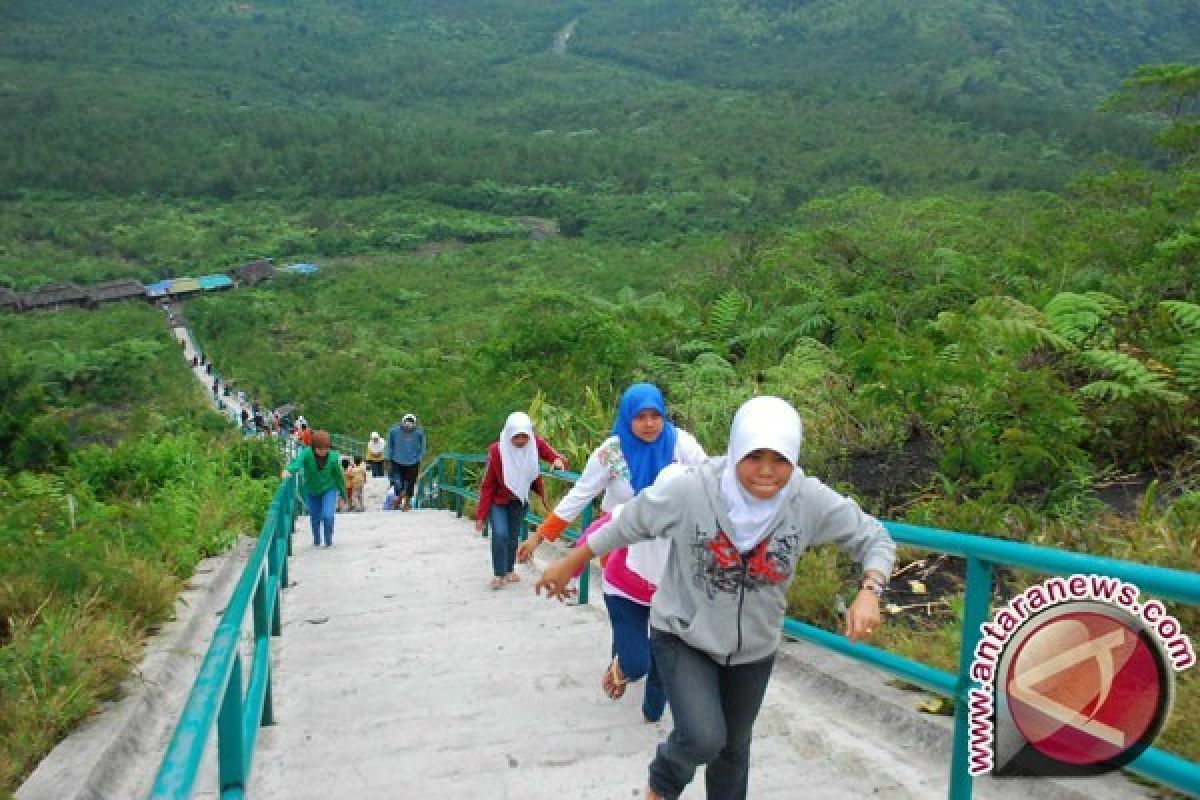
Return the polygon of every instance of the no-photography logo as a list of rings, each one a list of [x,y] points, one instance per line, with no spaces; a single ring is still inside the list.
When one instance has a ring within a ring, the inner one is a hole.
[[[976,685],[969,692],[970,774],[1061,776],[1095,775],[1117,769],[1135,759],[1153,742],[1168,717],[1173,697],[1174,673],[1191,667],[1197,661],[1190,640],[1158,600],[1142,603],[1137,587],[1108,576],[1074,575],[1067,578],[1053,578],[1023,591],[982,627],[970,674]]]

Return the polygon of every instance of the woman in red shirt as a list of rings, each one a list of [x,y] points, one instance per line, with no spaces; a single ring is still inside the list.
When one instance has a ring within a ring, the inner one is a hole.
[[[562,470],[566,467],[565,459],[542,438],[534,434],[532,420],[523,412],[515,412],[509,415],[499,440],[490,445],[485,473],[481,485],[476,520],[476,530],[482,532],[486,523],[490,524],[492,565],[494,576],[489,585],[493,589],[501,589],[505,582],[515,582],[519,580],[514,570],[519,537],[528,507],[530,490],[535,491],[547,506],[543,484],[539,474],[539,459],[551,462],[553,469]]]

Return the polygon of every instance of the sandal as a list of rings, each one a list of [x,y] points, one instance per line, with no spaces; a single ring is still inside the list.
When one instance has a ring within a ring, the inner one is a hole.
[[[498,590],[504,587],[505,582],[502,577],[496,577],[491,580],[489,584],[489,588],[493,590]]]
[[[620,671],[618,657],[614,656],[612,661],[606,671],[602,681],[602,689],[609,698],[615,700],[620,699],[623,695],[628,681]]]
[[[510,572],[504,579],[509,583],[515,583],[520,581],[520,577],[514,572]]]

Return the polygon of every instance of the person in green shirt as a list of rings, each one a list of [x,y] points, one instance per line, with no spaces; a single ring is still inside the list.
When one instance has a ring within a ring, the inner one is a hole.
[[[299,489],[305,499],[310,519],[314,545],[332,547],[337,497],[346,498],[345,480],[338,453],[331,451],[331,442],[329,432],[317,429],[312,436],[312,445],[301,450],[282,472],[282,477],[286,479],[294,474],[299,475],[301,483]]]

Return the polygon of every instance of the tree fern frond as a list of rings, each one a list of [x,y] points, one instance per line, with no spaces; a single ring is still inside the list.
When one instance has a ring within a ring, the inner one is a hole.
[[[1033,306],[1007,295],[996,295],[983,298],[975,302],[972,307],[979,314],[999,319],[1015,317],[1040,322],[1045,320],[1043,313]]]
[[[1191,394],[1200,394],[1200,340],[1195,340],[1184,344],[1175,363],[1175,383]]]
[[[683,367],[684,380],[695,383],[723,383],[736,380],[737,376],[733,366],[725,359],[716,353],[706,352],[698,355],[693,363]]]
[[[1097,291],[1087,291],[1085,296],[1106,310],[1105,317],[1124,314],[1128,312],[1128,305],[1123,301],[1109,294]]]
[[[1028,342],[1038,347],[1047,347],[1058,352],[1070,352],[1076,349],[1075,345],[1066,337],[1047,327],[1043,323],[1033,319],[1016,317],[990,319],[986,325],[994,337],[1023,342]]]
[[[1116,382],[1127,388],[1130,392],[1116,400],[1135,395],[1151,398],[1168,403],[1181,403],[1186,401],[1185,397],[1168,386],[1167,382],[1139,360],[1123,352],[1108,350],[1087,350],[1080,353],[1080,359],[1087,368],[1094,372],[1106,372],[1116,377]],[[1111,391],[1107,388],[1086,390],[1090,387],[1115,382],[1102,380],[1080,388],[1080,393],[1090,397],[1095,391],[1106,395]]]
[[[1114,402],[1129,399],[1133,394],[1132,388],[1123,383],[1107,380],[1102,380],[1087,384],[1077,390],[1080,395],[1092,400],[1108,402]]]
[[[679,345],[679,351],[682,357],[692,358],[701,353],[710,353],[714,352],[718,349],[716,345],[709,341],[701,339],[693,339]]]
[[[732,336],[739,317],[746,308],[746,301],[742,294],[736,289],[730,288],[717,297],[710,308],[709,319],[709,330],[715,340],[721,342],[728,341]]]
[[[1164,300],[1158,304],[1167,311],[1178,326],[1190,333],[1200,335],[1200,305],[1178,300]]]
[[[1047,303],[1042,311],[1055,331],[1076,346],[1081,346],[1095,334],[1110,314],[1108,307],[1090,296],[1068,292],[1063,292],[1058,294]]]

